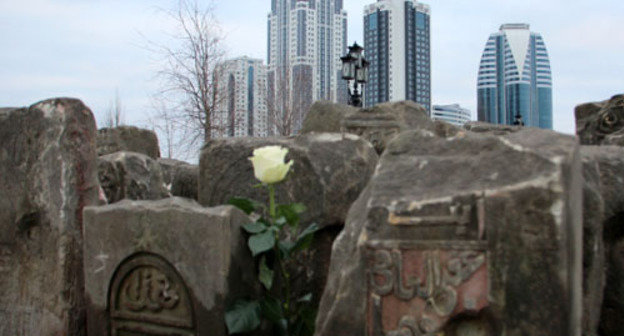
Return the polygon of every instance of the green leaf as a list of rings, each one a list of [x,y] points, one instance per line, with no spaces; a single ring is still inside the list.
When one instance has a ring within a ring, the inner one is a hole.
[[[245,212],[245,213],[249,215],[257,209],[261,208],[264,206],[262,204],[256,201],[250,199],[239,197],[233,197],[228,200],[227,204],[233,205],[234,206]]]
[[[284,318],[283,313],[282,306],[280,301],[270,296],[267,296],[260,301],[260,305],[263,317],[274,323],[279,325]]]
[[[255,222],[246,224],[242,226],[244,230],[248,232],[249,233],[254,234],[263,232],[267,230],[267,225],[259,221]]]
[[[284,225],[288,223],[286,218],[282,216],[279,216],[275,221],[275,225],[280,228],[284,226]]]
[[[295,245],[295,243],[294,242],[284,241],[280,241],[278,244],[280,250],[282,254],[282,257],[286,258],[289,257],[292,249]]]
[[[275,243],[275,235],[272,231],[268,230],[262,233],[252,235],[249,239],[248,244],[253,256],[255,256],[261,253],[272,249]]]
[[[229,334],[242,333],[247,333],[256,329],[260,324],[261,311],[259,302],[253,301],[240,300],[235,303],[233,307],[226,312],[225,319]]]
[[[299,223],[299,214],[303,213],[307,209],[304,205],[300,203],[295,203],[291,204],[282,204],[277,206],[277,215],[285,218],[287,223],[291,226],[297,226]]]
[[[310,302],[312,298],[312,293],[309,293],[301,297],[296,301],[300,302]]]
[[[300,233],[293,247],[292,251],[298,251],[308,249],[312,242],[314,233],[320,229],[320,228],[316,223],[312,223],[314,224],[309,225],[305,230]]]
[[[274,271],[269,268],[266,262],[266,258],[264,255],[261,259],[259,269],[259,280],[264,286],[269,291],[272,287],[274,276]]]

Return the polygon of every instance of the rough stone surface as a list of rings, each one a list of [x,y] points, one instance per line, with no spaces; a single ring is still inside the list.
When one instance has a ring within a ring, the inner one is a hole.
[[[399,133],[406,130],[430,127],[432,122],[428,115],[427,111],[420,105],[411,101],[403,101],[399,102],[379,104],[370,108],[362,109],[356,113],[350,115],[343,119],[341,131],[358,135],[369,141],[380,155],[383,152],[387,143]]]
[[[505,136],[495,136],[464,131],[446,124],[436,124],[429,129],[403,132],[391,142],[381,158],[375,173],[367,187],[350,209],[345,228],[334,243],[329,278],[322,298],[316,325],[316,335],[449,335],[580,335],[582,298],[581,278],[582,190],[581,162],[576,139],[549,131],[527,128]]]
[[[98,157],[98,176],[101,186],[104,191],[109,204],[125,199],[144,200],[154,200],[168,197],[169,193],[164,183],[162,172],[160,166],[156,161],[145,155],[134,152],[125,152],[123,151]]]
[[[580,105],[575,108],[576,126],[576,132],[582,145],[613,145],[624,146],[624,95],[615,95],[608,101],[588,103]]]
[[[97,152],[99,156],[110,154],[120,151],[130,151],[144,154],[154,159],[160,158],[160,151],[157,136],[153,131],[132,126],[120,126],[113,128],[103,128],[98,130],[97,141]]]
[[[314,132],[319,133],[336,133],[341,132],[341,124],[342,120],[358,111],[358,108],[348,105],[335,103],[328,101],[317,101],[312,105],[303,122],[302,128],[300,132],[302,134],[310,133]]]
[[[332,133],[310,134],[287,138],[232,138],[211,140],[202,150],[200,161],[199,201],[202,205],[209,206],[224,204],[233,196],[243,196],[267,203],[268,197],[264,189],[252,187],[260,182],[255,179],[252,164],[248,159],[256,148],[269,145],[280,145],[289,148],[288,160],[294,160],[293,168],[284,182],[276,187],[276,199],[278,203],[300,202],[306,205],[308,210],[302,219],[303,223],[315,222],[321,226],[342,225],[351,204],[364,188],[373,172],[378,158],[370,144],[357,136]]]
[[[592,166],[592,175],[598,175],[599,181],[596,188],[596,183],[592,183],[593,194],[599,193],[602,198],[602,216],[598,212],[597,205],[588,211],[588,201],[595,200],[596,196],[589,197],[585,193],[585,211],[584,218],[592,225],[585,224],[585,232],[584,243],[585,253],[584,266],[587,271],[591,266],[594,273],[586,276],[587,288],[595,292],[594,288],[604,288],[604,296],[600,319],[599,335],[619,336],[624,335],[622,324],[624,320],[624,227],[624,193],[624,178],[624,148],[617,146],[582,146],[584,166]],[[587,298],[590,303],[587,308],[596,309],[586,315],[589,324],[593,327],[596,317],[602,296],[594,295]],[[586,174],[586,185],[591,183]],[[594,227],[596,221],[600,221],[600,226]],[[607,259],[601,259],[604,250]],[[604,237],[604,248],[602,244],[602,237]],[[606,267],[606,275],[602,272]],[[591,218],[587,218],[595,213]]]
[[[92,112],[79,100],[62,98],[43,101],[26,108],[0,110],[0,213],[0,305],[0,335],[40,336],[75,335],[84,335],[85,312],[83,291],[84,285],[82,257],[82,207],[97,203],[98,187],[95,163],[96,157],[95,143],[96,127]]]
[[[510,133],[514,133],[522,129],[522,126],[505,125],[488,123],[484,122],[475,121],[471,121],[463,125],[464,129],[477,133],[490,133],[494,135],[506,135]]]
[[[604,201],[602,195],[603,190],[600,179],[600,168],[591,147],[582,146],[581,150],[584,182],[583,189],[583,310],[583,336],[596,336],[600,319],[605,281],[605,249],[603,237],[604,207]]]
[[[109,336],[108,327],[114,329],[123,327],[136,330],[131,335],[142,335],[146,332],[151,335],[227,335],[224,319],[224,311],[232,301],[253,294],[258,288],[254,263],[248,250],[240,226],[250,220],[244,213],[230,206],[206,208],[191,200],[176,197],[157,201],[125,201],[102,207],[87,207],[84,212],[85,222],[85,262],[86,295],[88,302],[88,336]],[[160,325],[150,322],[161,321]],[[172,329],[164,329],[166,324]]]
[[[254,176],[252,165],[248,159],[255,148],[270,145],[279,145],[289,148],[288,160],[295,160],[292,169],[285,181],[276,186],[276,202],[281,203],[299,202],[306,205],[307,210],[302,217],[302,227],[314,222],[320,225],[323,229],[315,234],[315,241],[310,252],[302,262],[308,268],[292,270],[301,275],[293,286],[299,290],[309,292],[311,288],[313,292],[313,300],[318,301],[325,283],[329,261],[329,253],[333,240],[344,223],[349,207],[366,185],[375,168],[378,157],[371,145],[366,141],[354,135],[331,133],[321,133],[303,135],[291,138],[233,138],[213,140],[203,148],[200,161],[199,202],[206,207],[226,203],[231,197],[238,196],[251,198],[268,205],[268,197],[266,189],[252,187],[259,183]]]
[[[185,197],[197,200],[198,198],[198,188],[199,166],[186,163],[186,162],[177,160],[161,158],[157,160],[161,167],[164,181],[173,196]]]

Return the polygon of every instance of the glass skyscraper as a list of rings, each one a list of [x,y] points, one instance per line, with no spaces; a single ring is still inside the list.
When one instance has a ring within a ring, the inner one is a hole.
[[[378,0],[377,2],[366,6],[364,12],[364,46],[366,59],[370,62],[368,83],[365,88],[365,106],[372,106],[379,103],[390,101],[411,100],[421,104],[429,111],[431,107],[431,75],[430,46],[430,6],[411,0]]]
[[[268,83],[271,88],[281,87],[277,81],[288,81],[292,92],[290,99],[298,111],[294,121],[294,132],[298,130],[308,108],[315,100],[326,100],[343,103],[347,103],[347,83],[340,77],[341,64],[340,57],[346,53],[347,45],[347,13],[343,9],[343,0],[271,0],[271,11],[268,16]]]
[[[503,24],[498,32],[490,35],[481,59],[477,87],[478,103],[477,101],[478,120],[498,124],[514,124],[516,115],[520,115],[525,126],[529,126],[552,129],[552,84],[550,64],[545,44],[540,34],[531,32],[528,24]]]
[[[213,125],[212,136],[216,138],[250,136],[261,137],[269,135],[269,130],[266,101],[266,91],[267,77],[266,68],[262,60],[250,58],[244,56],[222,62],[223,69],[219,82],[221,86],[220,90],[223,94],[219,101],[212,121]]]

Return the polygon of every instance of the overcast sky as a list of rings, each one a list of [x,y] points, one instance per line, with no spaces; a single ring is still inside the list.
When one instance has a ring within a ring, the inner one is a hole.
[[[0,0],[0,106],[25,106],[49,97],[66,96],[81,98],[95,113],[99,123],[118,89],[127,124],[147,125],[152,95],[158,90],[154,75],[158,68],[152,54],[144,48],[146,38],[162,42],[173,27],[161,10],[174,8],[176,0]],[[458,103],[471,110],[476,119],[476,81],[480,57],[489,34],[495,32],[502,23],[530,23],[532,31],[542,34],[549,53],[553,75],[554,129],[567,133],[574,133],[573,107],[580,103],[607,99],[614,94],[624,92],[624,0],[567,1],[559,0],[434,0],[424,2],[431,6],[432,74],[433,104]],[[216,11],[227,37],[228,54],[232,57],[246,55],[266,60],[266,20],[271,0],[216,0]],[[374,1],[344,0],[349,19],[349,44],[362,41],[362,7]]]

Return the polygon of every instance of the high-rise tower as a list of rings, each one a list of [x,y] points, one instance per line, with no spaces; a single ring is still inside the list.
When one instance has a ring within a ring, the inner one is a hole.
[[[539,33],[530,32],[528,24],[503,24],[498,32],[490,35],[481,59],[477,87],[478,103],[478,120],[500,124],[513,124],[517,115],[521,116],[524,124],[528,126],[552,129],[552,84],[550,64],[545,44]]]
[[[266,96],[266,68],[262,60],[249,58],[244,56],[222,62],[223,71],[219,82],[222,97],[219,101],[218,108],[212,121],[214,126],[212,133],[213,137],[228,137],[251,136],[260,137],[267,136],[269,128],[267,115]]]
[[[366,6],[364,10],[364,46],[366,58],[370,61],[368,82],[365,89],[365,106],[372,106],[378,103],[390,101],[411,100],[421,104],[429,111],[431,107],[431,73],[430,42],[430,7],[414,0],[379,0],[375,3]]]
[[[293,122],[293,131],[298,131],[304,116],[312,102],[319,100],[327,100],[347,103],[347,87],[340,74],[341,65],[340,58],[346,52],[347,40],[347,14],[343,9],[343,0],[271,0],[271,11],[268,16],[268,63],[269,99],[278,100],[288,100],[295,114]],[[284,87],[288,88],[288,97],[275,98],[276,95],[284,94]],[[287,86],[278,82],[288,82]]]

